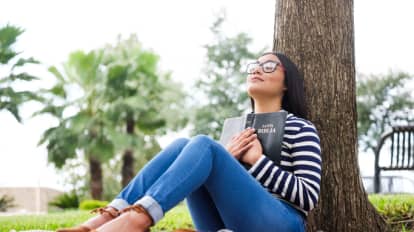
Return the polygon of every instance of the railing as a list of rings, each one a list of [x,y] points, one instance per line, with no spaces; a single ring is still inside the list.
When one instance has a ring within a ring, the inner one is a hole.
[[[402,170],[414,170],[414,125],[409,126],[396,126],[391,128],[393,129],[389,132],[384,134],[380,139],[377,147],[375,151],[375,163],[374,186],[374,192],[377,193],[381,192],[380,177],[381,171]],[[387,140],[390,140],[391,144],[389,148],[390,159],[387,165],[383,165],[383,161],[380,166],[380,153],[384,145]]]

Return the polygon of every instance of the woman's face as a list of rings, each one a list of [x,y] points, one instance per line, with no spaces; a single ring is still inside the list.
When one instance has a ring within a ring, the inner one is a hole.
[[[257,64],[248,66],[247,87],[247,91],[250,97],[254,99],[259,97],[260,98],[267,97],[271,98],[278,97],[282,97],[284,92],[286,89],[284,82],[285,75],[283,66],[280,61],[275,55],[271,54],[266,54],[258,59]]]

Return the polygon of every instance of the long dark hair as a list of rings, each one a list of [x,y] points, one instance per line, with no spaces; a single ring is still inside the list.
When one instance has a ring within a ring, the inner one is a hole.
[[[302,75],[295,64],[285,55],[281,53],[277,52],[269,52],[262,54],[262,56],[270,54],[277,56],[284,68],[284,75],[285,73],[284,83],[287,89],[284,93],[282,100],[282,108],[290,113],[302,118],[307,119],[307,109],[305,96],[304,91],[304,80]],[[254,100],[250,97],[253,113],[254,111]]]

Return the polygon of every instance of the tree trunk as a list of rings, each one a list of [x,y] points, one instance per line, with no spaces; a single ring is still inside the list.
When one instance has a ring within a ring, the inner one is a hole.
[[[357,159],[356,100],[353,16],[353,0],[334,0],[316,1],[294,0],[276,0],[274,50],[282,52],[289,56],[299,67],[304,74],[306,95],[309,108],[309,118],[317,127],[321,140],[322,156],[323,162],[321,186],[321,194],[318,206],[308,217],[308,231],[376,231],[387,231],[388,227],[368,200],[360,176]]]
[[[101,162],[92,156],[90,156],[89,161],[89,165],[91,178],[90,183],[91,194],[93,199],[101,200],[102,198],[103,188],[102,173]]]
[[[134,171],[134,160],[133,153],[132,149],[126,149],[124,152],[122,162],[122,186],[124,187],[131,181],[134,176],[135,172]],[[132,136],[134,133],[134,125],[135,123],[133,119],[127,119],[126,126],[126,131],[128,135]]]

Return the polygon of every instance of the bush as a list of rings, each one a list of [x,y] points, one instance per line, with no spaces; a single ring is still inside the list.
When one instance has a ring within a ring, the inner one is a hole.
[[[395,231],[399,231],[403,228],[410,230],[414,229],[414,195],[378,195],[374,194],[369,196],[370,201],[375,207],[378,211],[393,228]]]
[[[0,212],[6,212],[8,208],[11,208],[17,205],[14,204],[14,198],[10,196],[6,195],[4,195],[0,197]]]
[[[90,200],[86,200],[82,201],[79,207],[82,210],[92,210],[98,208],[107,206],[109,202],[108,201]]]
[[[72,192],[73,193],[65,193],[56,197],[53,201],[49,202],[49,205],[57,207],[61,209],[75,209],[79,207],[79,199],[76,193]]]

